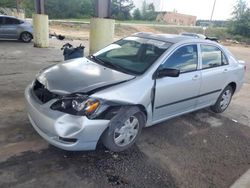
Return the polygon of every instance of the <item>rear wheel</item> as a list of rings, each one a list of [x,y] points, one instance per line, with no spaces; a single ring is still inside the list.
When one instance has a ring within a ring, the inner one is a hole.
[[[211,106],[211,110],[216,113],[221,113],[225,111],[229,105],[230,104],[233,93],[233,90],[231,86],[229,84],[223,91],[217,100],[218,101],[214,104],[216,105]]]
[[[21,32],[20,39],[20,40],[26,43],[29,43],[32,39],[33,37],[31,36],[33,35],[28,32],[23,32],[22,34]]]
[[[116,152],[120,152],[125,150],[132,146],[138,138],[145,123],[145,118],[142,112],[136,112],[138,113],[132,115],[127,119],[123,122],[121,127],[116,126],[111,132],[107,129],[104,133],[102,140],[103,143],[105,147],[112,151]]]

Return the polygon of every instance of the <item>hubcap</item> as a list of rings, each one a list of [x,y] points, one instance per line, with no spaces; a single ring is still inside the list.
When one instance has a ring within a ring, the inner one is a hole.
[[[230,90],[227,90],[223,93],[222,98],[220,102],[220,106],[222,110],[225,110],[228,106],[230,102],[232,94]]]
[[[30,35],[28,33],[24,33],[22,36],[23,41],[29,41],[30,39]]]
[[[139,123],[138,119],[134,116],[132,116],[127,120],[126,121],[121,128],[116,128],[114,132],[114,140],[116,145],[121,146],[125,146],[129,144],[134,140],[138,133],[139,129]]]

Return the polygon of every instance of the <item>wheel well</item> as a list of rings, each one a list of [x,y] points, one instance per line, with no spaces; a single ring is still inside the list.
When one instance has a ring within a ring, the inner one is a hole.
[[[233,94],[235,92],[236,88],[236,83],[234,82],[230,82],[232,83],[227,84],[232,87],[233,91]]]
[[[147,120],[147,113],[146,108],[142,105],[138,104],[140,105],[135,105],[139,107],[139,108],[144,114],[146,118],[146,122]]]

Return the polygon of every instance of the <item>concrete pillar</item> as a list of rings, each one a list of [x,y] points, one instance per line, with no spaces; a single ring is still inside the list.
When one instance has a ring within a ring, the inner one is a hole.
[[[89,50],[91,55],[92,54],[96,52],[102,48],[113,42],[114,38],[115,20],[111,19],[97,18],[92,18],[90,21],[90,50]]]
[[[33,26],[34,46],[37,47],[41,48],[45,48],[49,47],[49,28],[48,19],[48,15],[40,14],[33,14]]]

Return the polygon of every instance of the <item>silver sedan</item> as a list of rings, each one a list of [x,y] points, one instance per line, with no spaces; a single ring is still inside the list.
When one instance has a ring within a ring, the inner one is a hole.
[[[8,16],[1,16],[0,14],[0,38],[5,39],[15,39],[20,40],[27,43],[31,41],[33,38],[32,29],[32,25],[28,22],[18,19],[14,17]]]
[[[230,52],[218,43],[201,39],[195,39],[179,35],[138,33],[120,40],[89,56],[64,62],[41,70],[34,81],[26,88],[25,95],[27,106],[28,116],[32,125],[39,134],[50,143],[65,150],[92,150],[96,148],[97,143],[103,143],[108,149],[118,152],[126,149],[133,145],[139,136],[143,127],[151,126],[168,119],[206,107],[210,107],[215,113],[222,113],[228,106],[234,93],[240,90],[243,83],[245,65],[241,62],[236,60]]]

